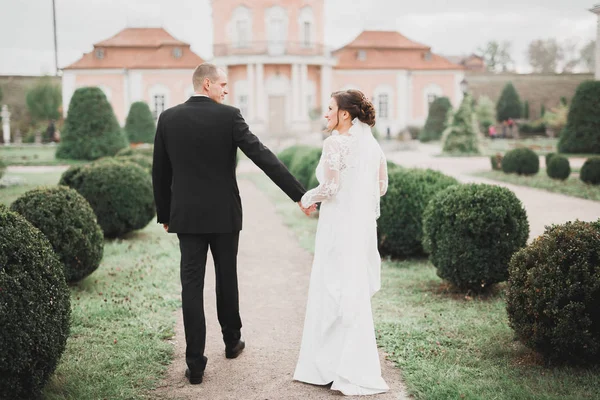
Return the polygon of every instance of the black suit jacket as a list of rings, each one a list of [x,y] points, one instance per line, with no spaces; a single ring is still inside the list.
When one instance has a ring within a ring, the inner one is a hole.
[[[259,167],[294,201],[299,201],[305,192],[304,188],[289,172],[279,159],[252,134],[238,109],[218,103],[206,97],[194,96],[184,103],[164,111],[158,119],[154,148],[152,176],[158,223],[169,223],[169,232],[194,234],[235,232],[242,230],[242,209],[236,177],[236,154],[238,147]]]

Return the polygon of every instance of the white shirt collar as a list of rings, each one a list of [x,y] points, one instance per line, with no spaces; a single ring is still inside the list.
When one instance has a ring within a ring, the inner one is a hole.
[[[207,95],[203,94],[198,94],[196,93],[191,96],[193,97],[208,97]]]

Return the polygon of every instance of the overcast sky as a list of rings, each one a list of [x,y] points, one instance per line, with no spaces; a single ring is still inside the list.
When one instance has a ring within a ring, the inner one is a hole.
[[[325,44],[337,48],[350,41],[364,29],[396,30],[416,41],[432,46],[434,52],[443,55],[465,54],[473,52],[489,40],[508,41],[512,42],[512,54],[521,72],[527,72],[526,48],[532,40],[552,37],[562,40],[575,40],[582,46],[596,36],[596,16],[588,11],[596,0],[355,0],[325,0]],[[63,67],[77,60],[83,53],[92,50],[92,44],[110,37],[125,27],[162,26],[177,38],[191,44],[194,51],[207,60],[212,56],[212,29],[210,0],[56,0],[59,56],[59,66]],[[0,75],[36,75],[54,72],[52,17],[52,0],[0,0]]]

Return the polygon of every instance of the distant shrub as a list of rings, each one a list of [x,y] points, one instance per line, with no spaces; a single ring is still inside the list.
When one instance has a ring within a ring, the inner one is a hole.
[[[551,158],[546,170],[549,177],[553,179],[561,180],[565,180],[569,177],[571,172],[569,160],[565,157],[561,155],[556,155]]]
[[[504,156],[502,162],[502,170],[506,173],[515,173],[519,175],[533,175],[539,173],[539,157],[533,150],[526,148],[519,148],[508,151]]]

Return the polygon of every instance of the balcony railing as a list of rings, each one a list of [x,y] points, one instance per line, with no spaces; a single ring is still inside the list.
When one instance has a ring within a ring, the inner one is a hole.
[[[240,41],[235,43],[217,44],[213,45],[213,52],[215,57],[233,56],[256,55],[284,56],[285,55],[316,56],[330,56],[332,51],[323,44],[302,42],[280,41]]]

